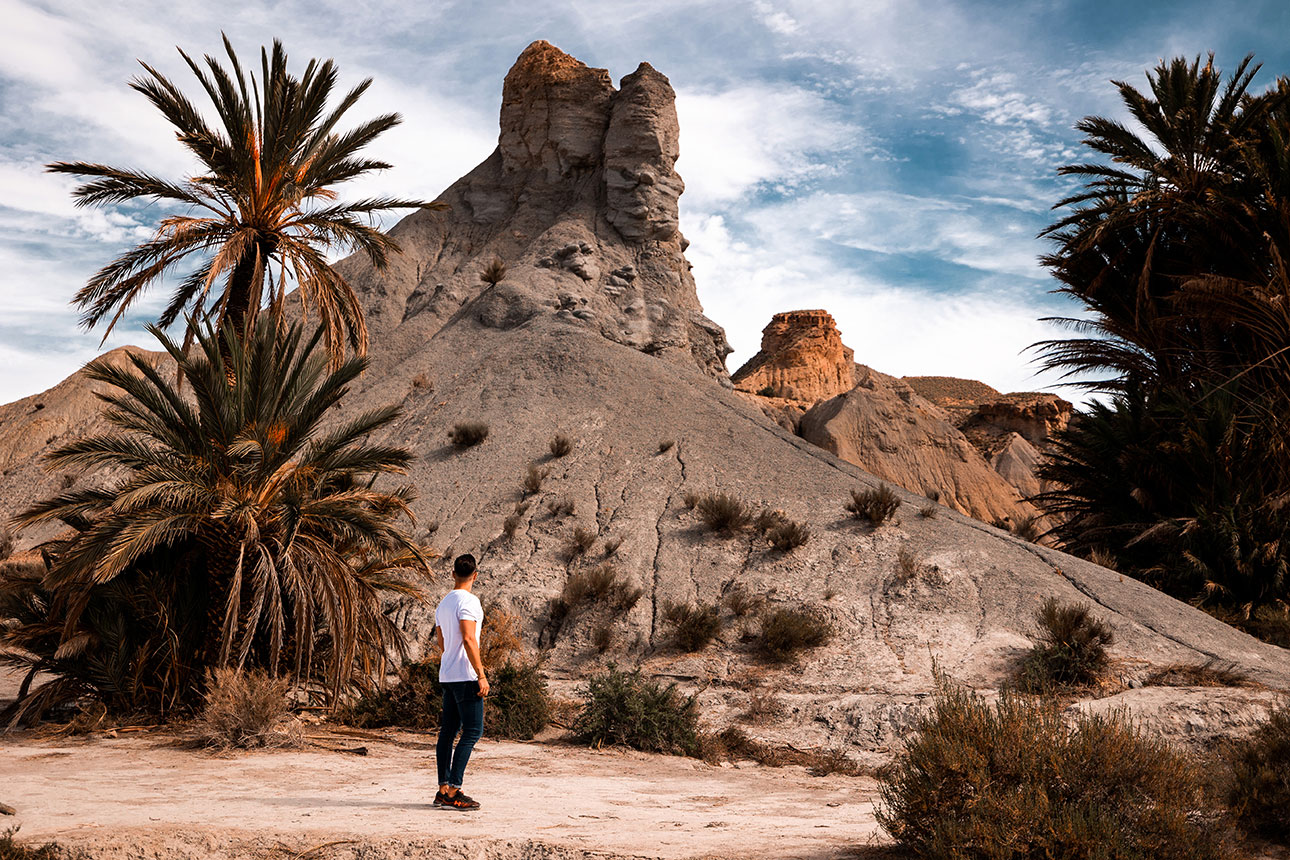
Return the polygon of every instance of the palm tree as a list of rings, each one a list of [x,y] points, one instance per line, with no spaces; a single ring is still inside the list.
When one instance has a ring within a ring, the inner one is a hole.
[[[86,612],[103,603],[105,587],[154,578],[158,569],[185,585],[185,605],[198,607],[199,617],[179,612],[164,625],[171,634],[194,627],[193,646],[174,659],[186,675],[217,665],[258,666],[320,683],[330,699],[381,670],[387,655],[403,650],[402,636],[381,610],[382,592],[417,593],[405,571],[426,568],[426,555],[399,527],[415,494],[411,486],[376,487],[381,476],[402,473],[413,456],[404,449],[369,440],[399,416],[396,405],[373,410],[328,429],[323,422],[367,364],[365,358],[351,357],[332,370],[318,347],[322,329],[305,339],[299,323],[280,336],[274,319],[264,314],[244,338],[230,328],[218,336],[210,324],[197,326],[197,347],[188,353],[155,325],[151,330],[177,364],[192,399],[143,357],[132,356],[132,370],[97,361],[87,367],[88,377],[116,389],[104,395],[105,417],[114,429],[72,442],[48,455],[51,467],[79,469],[109,468],[124,476],[112,486],[75,488],[38,504],[14,519],[22,527],[58,520],[75,527],[76,534],[46,547],[51,567],[42,579],[62,629],[51,650],[64,657],[98,634]]]
[[[328,265],[324,253],[331,246],[363,251],[381,269],[398,245],[370,222],[380,213],[397,208],[447,208],[444,204],[386,196],[337,203],[336,185],[390,165],[361,155],[364,147],[401,121],[398,114],[385,114],[344,132],[337,129],[342,118],[370,86],[371,79],[362,81],[329,110],[327,104],[339,76],[333,61],[310,60],[300,78],[288,72],[285,48],[275,39],[271,54],[262,48],[260,76],[248,79],[227,37],[223,38],[230,68],[208,55],[201,64],[179,51],[212,103],[218,123],[213,126],[173,82],[145,63],[146,74],[129,85],[148,98],[176,129],[178,140],[200,163],[202,172],[176,183],[144,171],[80,162],[48,164],[49,171],[92,178],[73,192],[78,206],[101,206],[142,199],[171,204],[171,214],[162,219],[153,238],[124,253],[95,274],[74,298],[87,329],[111,315],[104,338],[145,290],[191,257],[201,261],[178,282],[158,322],[166,328],[186,314],[198,319],[214,316],[217,329],[238,331],[266,303],[280,311],[289,283],[298,288],[302,308],[318,312],[332,362],[339,362],[347,342],[359,354],[365,353],[367,337],[361,306],[345,280]]]

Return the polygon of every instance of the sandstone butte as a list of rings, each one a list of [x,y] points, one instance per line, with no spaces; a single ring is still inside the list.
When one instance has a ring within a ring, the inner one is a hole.
[[[1290,688],[1290,656],[1128,577],[1019,538],[948,507],[922,518],[926,490],[939,488],[965,509],[977,504],[975,491],[951,492],[949,472],[910,478],[895,520],[875,529],[859,524],[843,511],[851,490],[876,487],[880,478],[844,458],[860,432],[942,448],[936,456],[985,455],[960,437],[917,379],[903,382],[857,366],[850,378],[851,352],[823,331],[831,366],[793,369],[770,358],[739,379],[802,398],[806,440],[787,429],[734,388],[723,361],[729,350],[722,328],[702,314],[678,225],[680,135],[669,80],[644,62],[615,89],[607,71],[587,67],[544,41],[525,49],[504,82],[497,150],[440,195],[448,212],[415,211],[390,230],[404,250],[382,273],[357,256],[337,264],[361,296],[371,328],[371,368],[344,401],[349,412],[400,402],[404,411],[385,439],[414,449],[420,530],[446,556],[470,550],[481,558],[484,600],[519,613],[530,648],[541,648],[555,694],[571,696],[582,678],[612,660],[697,690],[707,721],[720,727],[746,708],[753,690],[776,691],[788,707],[784,718],[752,733],[802,747],[838,746],[869,764],[886,760],[933,690],[933,666],[976,688],[997,689],[1031,641],[1034,612],[1047,597],[1089,604],[1115,631],[1116,690],[1088,707],[1126,706],[1171,737],[1202,742],[1251,724],[1271,692],[1175,689],[1163,697],[1133,686],[1155,666],[1219,661],[1274,689]],[[6,517],[68,482],[106,482],[110,475],[52,475],[41,468],[40,454],[94,425],[96,404],[83,376],[76,373],[53,389],[0,407],[0,515]],[[810,607],[835,629],[834,642],[796,665],[773,669],[757,661],[741,638],[749,619],[731,618],[719,640],[697,655],[672,648],[662,616],[668,602],[716,602],[739,588],[768,607]],[[788,554],[749,534],[724,539],[706,533],[684,502],[687,493],[727,492],[756,507],[780,510],[811,528],[810,542]],[[554,635],[547,607],[571,574],[609,559],[645,596],[622,618],[601,607],[576,614]],[[509,539],[502,522],[515,511],[525,470],[536,461],[552,470]],[[485,443],[461,452],[447,445],[447,428],[460,421],[485,421],[492,429]],[[422,645],[433,633],[426,608],[407,604],[396,617]],[[564,550],[575,526],[599,533],[591,552],[571,561]],[[479,272],[496,257],[506,262],[508,275],[494,287],[480,283]],[[559,432],[577,440],[569,456],[550,461],[547,441]],[[594,630],[608,625],[615,645],[603,656],[591,645]],[[912,408],[924,412],[909,430],[883,426]],[[897,449],[881,468],[917,468]],[[50,536],[35,531],[20,536],[20,549]],[[573,504],[572,516],[551,513],[556,500]],[[913,573],[902,570],[901,555],[914,559]],[[446,584],[446,561],[435,586]]]

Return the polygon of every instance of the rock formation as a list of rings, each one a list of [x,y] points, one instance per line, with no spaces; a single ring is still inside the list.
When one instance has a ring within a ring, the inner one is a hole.
[[[681,182],[672,169],[678,133],[667,80],[645,64],[615,92],[607,77],[540,41],[526,49],[505,81],[499,149],[441,196],[451,211],[412,213],[391,231],[404,249],[382,273],[357,256],[337,264],[360,292],[371,327],[371,367],[344,400],[350,414],[400,402],[403,415],[377,440],[407,446],[419,454],[408,475],[417,488],[418,531],[445,555],[469,551],[481,558],[480,596],[520,613],[529,647],[544,643],[544,669],[558,695],[571,695],[587,674],[611,660],[698,688],[706,715],[719,722],[747,707],[750,690],[763,682],[791,708],[792,720],[764,729],[764,737],[808,745],[845,744],[853,755],[883,757],[913,721],[932,687],[932,664],[976,687],[998,687],[1030,644],[1034,612],[1046,597],[1090,603],[1114,630],[1120,675],[1136,675],[1152,665],[1223,660],[1270,686],[1290,686],[1288,655],[1127,577],[1005,533],[946,508],[937,517],[919,517],[925,497],[901,490],[898,515],[878,529],[854,521],[843,509],[852,490],[877,486],[879,478],[776,425],[731,386],[723,366],[725,335],[702,312],[673,221]],[[834,643],[790,670],[765,666],[742,636],[757,616],[726,618],[725,631],[704,652],[683,655],[673,645],[663,610],[670,602],[713,604],[737,592],[767,607],[810,607],[836,630]],[[49,393],[5,407],[0,498],[5,513],[59,485],[33,461],[49,436],[40,413],[89,396],[75,375]],[[792,552],[778,552],[750,531],[726,538],[707,532],[684,501],[690,493],[734,494],[755,510],[776,509],[810,528],[810,540]],[[644,591],[642,599],[622,615],[594,604],[553,625],[549,606],[572,575],[605,562]],[[485,421],[491,429],[484,443],[464,451],[447,444],[446,431],[459,421]],[[433,636],[424,606],[398,606],[394,615],[421,644]],[[535,462],[549,471],[539,491],[525,497],[520,481]],[[872,372],[872,388],[915,404],[915,394]],[[496,287],[479,283],[479,271],[497,257],[508,271]],[[558,432],[576,440],[568,456],[551,460],[547,443]],[[598,534],[590,551],[570,556],[574,528]],[[606,655],[593,646],[602,630],[612,644]],[[40,537],[24,533],[20,549]]]
[[[773,398],[794,401],[807,407],[849,391],[856,385],[856,368],[853,351],[844,345],[832,316],[824,310],[802,310],[775,314],[763,331],[760,350],[731,377],[738,390]]]

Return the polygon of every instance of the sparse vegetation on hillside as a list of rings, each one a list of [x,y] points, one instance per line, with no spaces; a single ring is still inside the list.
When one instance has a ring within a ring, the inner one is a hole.
[[[1077,714],[1069,727],[1053,704],[1005,692],[994,705],[941,677],[933,708],[919,720],[915,733],[895,762],[881,773],[879,823],[916,857],[971,860],[1022,858],[1137,860],[1218,860],[1225,855],[1209,823],[1193,820],[1193,812],[1203,807],[1202,780],[1191,762],[1163,742],[1142,734],[1121,715],[1104,717]]]
[[[574,440],[563,434],[557,434],[550,440],[549,447],[550,453],[553,458],[562,458],[570,453],[574,446]]]
[[[751,513],[743,502],[730,494],[722,493],[714,493],[697,497],[695,508],[704,525],[711,531],[725,535],[731,535],[746,528],[752,521]]]
[[[557,631],[569,617],[581,611],[598,606],[606,607],[616,615],[630,611],[644,594],[643,590],[622,576],[612,563],[605,562],[593,568],[572,574],[567,580],[560,596],[552,602],[550,614]]]
[[[583,690],[585,701],[572,726],[572,734],[580,742],[597,747],[620,745],[648,752],[696,756],[702,753],[702,742],[699,730],[697,699],[679,692],[674,684],[665,686],[644,677],[640,670],[626,672],[612,665],[607,671],[589,679]]]
[[[535,464],[530,464],[527,468],[522,484],[522,489],[525,495],[534,495],[540,491],[544,481],[548,477],[550,470],[544,467],[540,467]]]
[[[507,268],[503,261],[499,258],[494,257],[491,261],[488,262],[480,273],[479,277],[481,282],[491,286],[495,286],[500,283],[505,277],[507,272]]]
[[[1021,689],[1033,692],[1043,692],[1062,688],[1091,686],[1104,676],[1109,658],[1105,648],[1114,642],[1113,632],[1106,623],[1093,617],[1089,605],[1063,604],[1049,597],[1035,614],[1038,642],[1023,659],[1017,674],[1017,684]]]
[[[567,540],[565,548],[566,555],[571,559],[584,555],[592,548],[598,536],[597,532],[593,529],[578,526],[574,528]]]
[[[15,837],[19,831],[19,826],[12,826],[0,833],[0,860],[64,860],[65,854],[55,843],[47,843],[36,845],[17,841]]]
[[[1203,663],[1193,664],[1172,664],[1153,671],[1143,681],[1144,686],[1209,687],[1246,687],[1259,686],[1233,664],[1223,664],[1210,660]]]
[[[810,540],[811,532],[809,528],[803,524],[795,521],[786,520],[770,528],[766,535],[768,541],[773,548],[782,553],[787,553],[806,544]]]
[[[820,614],[802,609],[781,608],[766,613],[761,620],[761,629],[756,643],[759,654],[769,662],[784,663],[793,661],[805,650],[825,645],[832,637],[833,631],[827,620]]]
[[[670,628],[673,639],[682,650],[688,652],[699,652],[714,640],[721,632],[722,626],[719,605],[669,604],[664,611],[664,618]]]
[[[1260,726],[1249,738],[1234,745],[1232,752],[1232,780],[1228,800],[1237,822],[1248,831],[1290,846],[1290,702],[1283,701],[1274,708],[1268,721]]]
[[[405,663],[398,672],[398,681],[390,686],[370,690],[337,710],[336,718],[340,723],[360,728],[378,728],[395,726],[423,730],[437,728],[441,712],[442,691],[438,681],[439,663],[438,658],[428,658],[420,661]]]
[[[459,449],[466,449],[482,443],[489,436],[489,427],[487,423],[481,422],[462,422],[456,424],[449,430],[448,437],[450,442]]]
[[[876,527],[881,525],[893,517],[899,506],[899,497],[890,485],[881,482],[877,488],[851,491],[851,500],[846,505],[846,510],[856,518],[863,520]]]
[[[195,725],[198,738],[207,745],[220,748],[297,747],[304,745],[302,725],[290,713],[288,695],[290,685],[287,679],[271,677],[261,670],[238,671],[230,668],[216,668],[208,682],[204,704]]]

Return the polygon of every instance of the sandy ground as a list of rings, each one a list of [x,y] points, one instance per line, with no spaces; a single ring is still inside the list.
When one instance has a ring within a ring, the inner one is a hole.
[[[515,858],[827,858],[865,856],[880,839],[873,808],[875,785],[870,778],[808,776],[802,768],[765,768],[751,764],[712,766],[691,759],[535,743],[483,742],[477,748],[468,773],[467,790],[485,806],[472,814],[434,809],[434,738],[413,734],[336,735],[311,726],[312,747],[298,751],[258,751],[221,755],[178,747],[174,737],[145,734],[40,739],[31,737],[0,740],[0,801],[16,808],[22,839],[86,847],[102,857],[409,857],[508,860]],[[343,747],[367,746],[367,756],[321,749],[316,744]]]

